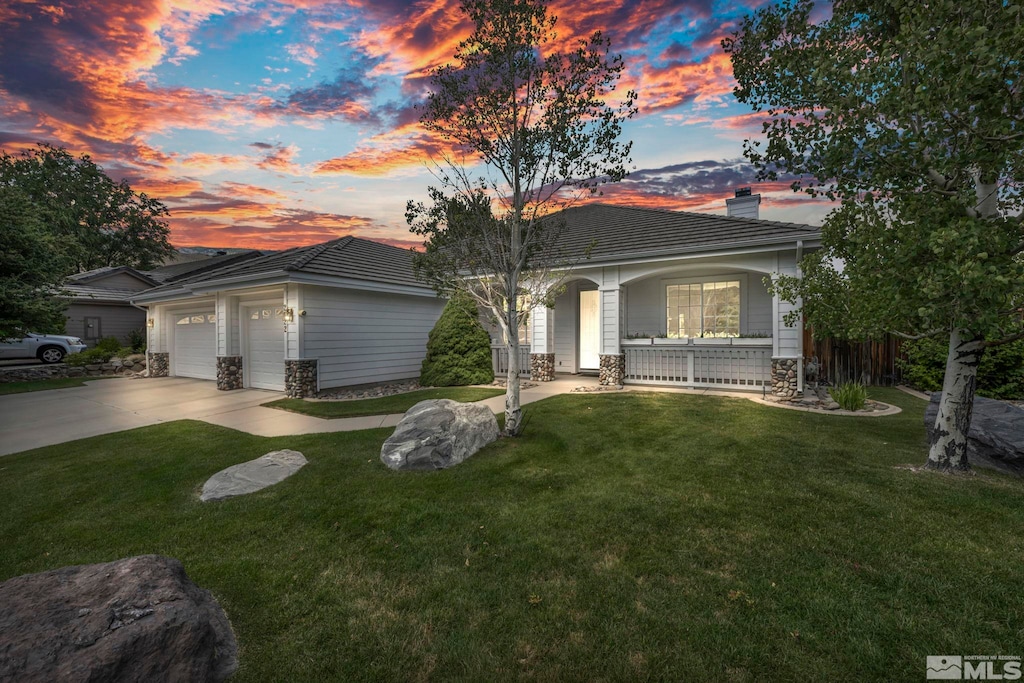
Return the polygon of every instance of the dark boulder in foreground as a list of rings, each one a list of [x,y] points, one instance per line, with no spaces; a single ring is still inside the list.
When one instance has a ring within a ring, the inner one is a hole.
[[[0,584],[0,681],[223,681],[237,670],[237,644],[226,615],[209,592],[191,583],[178,559],[148,554],[100,564],[73,566],[12,578]]]
[[[968,457],[972,466],[989,468],[1024,478],[1024,409],[1005,402],[981,397],[975,397],[970,430],[968,436]],[[930,443],[934,440],[933,430],[941,393],[934,393],[926,410],[924,420]]]

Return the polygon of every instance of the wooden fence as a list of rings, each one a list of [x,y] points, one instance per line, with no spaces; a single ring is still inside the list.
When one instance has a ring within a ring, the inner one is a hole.
[[[819,380],[826,380],[833,385],[851,381],[878,386],[891,386],[902,381],[901,371],[896,361],[901,357],[903,340],[890,335],[879,341],[851,342],[828,338],[822,339],[814,339],[811,329],[804,327],[804,358],[816,357],[821,365]]]

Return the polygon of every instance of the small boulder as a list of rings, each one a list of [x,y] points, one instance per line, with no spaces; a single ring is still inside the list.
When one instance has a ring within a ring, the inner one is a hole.
[[[1018,476],[1024,476],[1024,409],[1002,401],[977,396],[974,400],[971,424],[968,436],[967,450],[969,462],[973,465],[997,470]],[[930,444],[934,441],[934,423],[937,415],[941,393],[933,393],[924,420]]]
[[[237,670],[237,644],[227,617],[211,594],[190,581],[178,559],[148,554],[100,564],[74,566],[12,578],[0,585],[0,681],[223,681]]]
[[[380,456],[383,463],[393,470],[432,470],[448,468],[458,464],[498,438],[499,432],[495,415],[485,406],[458,402],[447,399],[435,399],[419,402],[409,410],[383,445]]]
[[[204,484],[200,497],[203,502],[214,501],[254,492],[280,482],[289,477],[308,463],[301,452],[286,449],[268,453],[258,458],[226,468],[215,474]]]

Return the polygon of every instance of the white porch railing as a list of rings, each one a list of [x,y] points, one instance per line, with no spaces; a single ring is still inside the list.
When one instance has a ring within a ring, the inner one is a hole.
[[[496,378],[500,378],[506,376],[508,371],[508,352],[504,344],[498,344],[492,343],[491,347],[492,355],[492,368]],[[530,347],[527,345],[520,345],[519,350],[519,373],[520,377],[529,377],[531,373],[530,370]]]
[[[626,363],[625,383],[693,387],[711,387],[745,389],[749,390],[770,387],[772,346],[770,339],[765,344],[734,346],[717,344],[704,346],[696,344],[623,345]]]

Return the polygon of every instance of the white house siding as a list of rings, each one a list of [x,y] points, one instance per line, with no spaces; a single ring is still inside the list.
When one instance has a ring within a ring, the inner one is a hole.
[[[415,378],[419,376],[428,336],[443,308],[444,301],[431,297],[391,294],[312,286],[304,286],[303,303],[306,314],[303,320],[303,358],[319,359],[320,387],[325,388]]]

